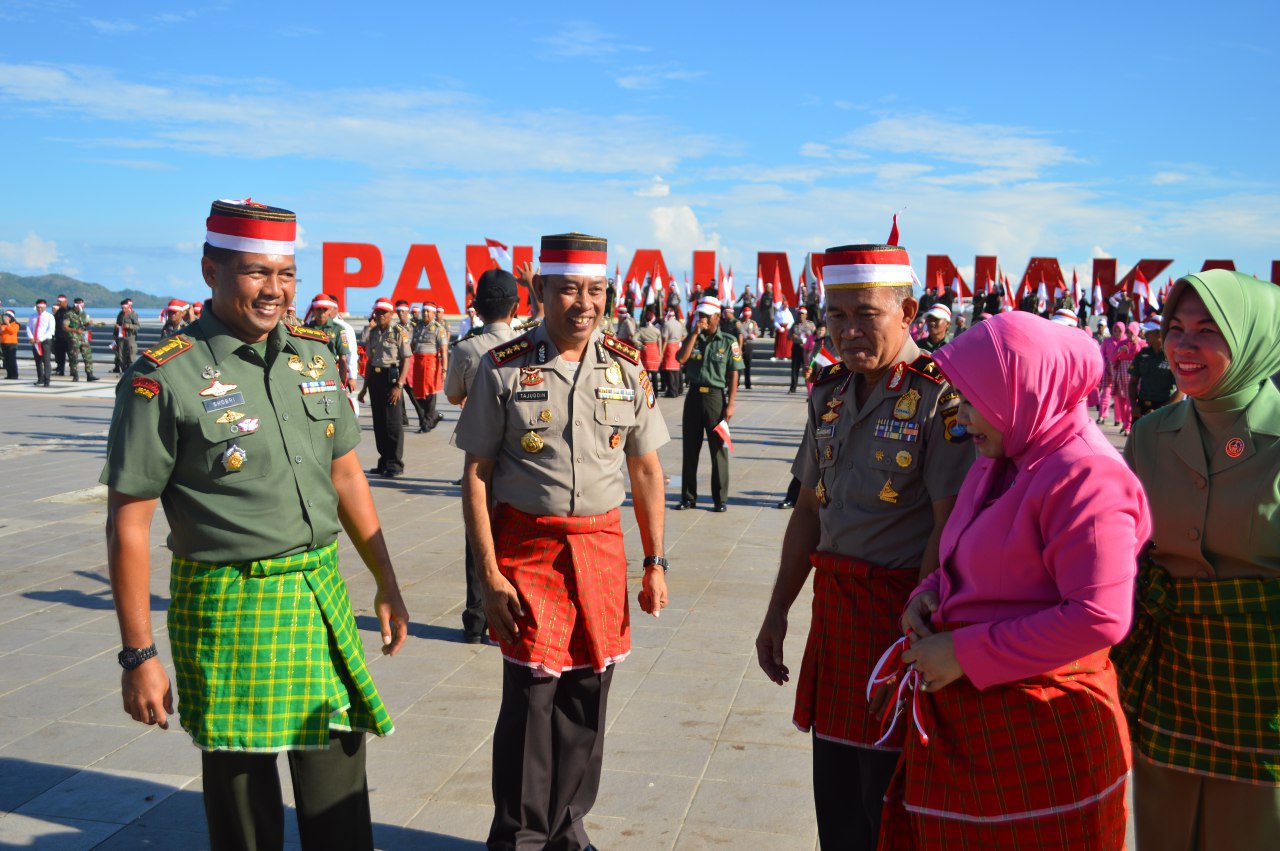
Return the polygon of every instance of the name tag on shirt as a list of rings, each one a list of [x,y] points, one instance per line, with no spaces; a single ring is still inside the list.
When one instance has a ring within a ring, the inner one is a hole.
[[[595,394],[597,398],[605,401],[617,401],[634,402],[635,398],[635,389],[627,388],[601,387],[595,389]]]
[[[235,392],[221,397],[204,400],[202,404],[206,413],[211,413],[235,406],[244,405],[245,400],[242,392]]]
[[[815,430],[815,439],[823,439],[832,438],[834,434],[835,425],[819,426]]]
[[[548,391],[518,391],[515,395],[516,401],[544,401],[548,399],[549,395]]]

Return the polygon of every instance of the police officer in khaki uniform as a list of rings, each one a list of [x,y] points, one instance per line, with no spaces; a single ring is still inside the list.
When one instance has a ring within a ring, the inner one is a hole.
[[[411,356],[409,331],[394,321],[394,307],[388,299],[380,299],[374,304],[373,321],[366,333],[367,357],[364,384],[357,398],[362,404],[369,395],[375,439],[379,455],[378,464],[368,471],[391,479],[403,474],[404,389],[409,380],[408,365]]]
[[[543,237],[533,289],[544,309],[545,324],[490,351],[481,362],[454,435],[455,444],[467,452],[463,491],[466,525],[484,589],[484,612],[504,654],[503,695],[493,744],[494,817],[487,843],[490,849],[552,848],[576,851],[591,847],[583,823],[599,787],[607,697],[614,664],[630,652],[626,559],[619,517],[624,494],[624,464],[630,477],[634,510],[645,555],[640,606],[654,615],[666,604],[663,549],[663,474],[656,452],[669,438],[650,383],[635,348],[599,331],[606,303],[606,240],[573,233]]]
[[[477,323],[470,335],[456,344],[450,357],[444,392],[449,402],[461,406],[465,404],[481,360],[494,348],[516,336],[512,324],[519,308],[519,293],[516,278],[504,270],[491,269],[482,274],[476,285],[473,306],[484,324]],[[464,540],[465,553],[466,602],[462,617],[464,642],[474,644],[481,643],[487,628],[481,587],[470,542]]]
[[[411,341],[412,363],[410,369],[410,381],[407,386],[409,398],[418,415],[420,434],[433,430],[444,417],[436,411],[438,391],[443,387],[449,356],[448,346],[449,340],[447,325],[438,320],[436,305],[426,304],[425,315],[412,330]]]
[[[373,841],[365,768],[364,731],[386,736],[393,727],[369,674],[336,555],[340,523],[355,541],[378,585],[374,602],[385,654],[395,654],[407,635],[408,619],[368,486],[354,451],[360,430],[345,399],[322,333],[281,323],[295,290],[294,240],[296,224],[292,212],[248,202],[217,201],[209,215],[202,270],[213,296],[201,319],[144,354],[119,381],[102,482],[108,486],[107,557],[124,649],[120,655],[124,709],[137,721],[166,728],[175,705],[169,679],[151,636],[150,527],[157,503],[164,507],[172,552],[168,630],[177,675],[180,721],[202,752],[203,795],[213,849],[282,848],[285,830],[276,752],[287,751],[303,848],[372,849]]]
[[[728,451],[722,438],[714,430],[720,422],[732,420],[738,387],[738,373],[742,365],[742,354],[736,338],[721,331],[719,327],[722,309],[718,298],[708,294],[699,301],[694,328],[685,341],[677,359],[684,367],[688,390],[682,416],[683,443],[682,496],[674,510],[686,510],[694,507],[697,499],[697,473],[699,457],[704,437],[708,442],[711,459],[713,511],[725,513],[729,482]]]
[[[795,725],[813,734],[814,792],[821,847],[875,849],[882,800],[897,760],[900,741],[878,745],[880,722],[867,707],[865,684],[878,657],[901,636],[897,620],[919,579],[936,568],[940,533],[974,455],[966,433],[955,422],[960,399],[908,335],[917,310],[907,252],[897,246],[866,245],[831,248],[825,257],[826,319],[842,360],[820,371],[810,394],[806,430],[792,470],[802,485],[783,543],[779,573],[757,643],[759,663],[771,680],[781,685],[790,678],[782,656],[788,612],[815,567],[813,616],[797,687]]]

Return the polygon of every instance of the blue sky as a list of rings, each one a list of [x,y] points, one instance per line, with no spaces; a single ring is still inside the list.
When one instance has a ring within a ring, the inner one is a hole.
[[[1280,19],[1275,3],[873,4],[602,4],[569,12],[540,4],[205,3],[0,2],[0,150],[6,163],[0,219],[0,269],[25,274],[63,272],[112,286],[190,297],[202,293],[197,257],[210,200],[245,197],[296,210],[304,231],[299,260],[305,296],[319,289],[322,242],[369,241],[382,247],[388,294],[411,242],[438,244],[455,289],[460,285],[464,246],[490,236],[510,244],[536,244],[539,234],[574,229],[609,236],[612,262],[625,263],[636,248],[657,247],[679,275],[695,248],[717,249],[742,280],[753,276],[756,250],[786,250],[793,259],[834,244],[884,240],[892,212],[903,207],[902,238],[921,274],[926,253],[947,253],[967,272],[975,254],[996,254],[1012,278],[1032,255],[1052,255],[1086,275],[1092,256],[1115,256],[1122,272],[1143,257],[1173,257],[1175,274],[1222,256],[1265,278],[1280,255],[1280,167],[1275,152],[1280,65],[1273,37]]]

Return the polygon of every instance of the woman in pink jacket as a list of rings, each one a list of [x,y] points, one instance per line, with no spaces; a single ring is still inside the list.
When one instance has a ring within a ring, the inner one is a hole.
[[[897,789],[905,808],[890,806],[885,818],[897,820],[899,843],[886,827],[882,847],[1123,849],[1126,828],[1125,787],[1130,765],[1129,739],[1107,650],[1124,636],[1131,622],[1136,555],[1152,529],[1147,504],[1138,480],[1090,419],[1084,401],[1103,373],[1098,347],[1087,333],[1016,311],[982,322],[933,356],[960,395],[958,422],[966,427],[980,456],[969,472],[941,537],[940,568],[920,583],[903,617],[902,671],[892,684],[908,734]]]

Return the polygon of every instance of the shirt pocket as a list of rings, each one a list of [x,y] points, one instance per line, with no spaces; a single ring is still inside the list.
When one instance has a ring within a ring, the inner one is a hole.
[[[257,432],[264,427],[275,427],[255,414],[243,409],[245,415],[231,424],[217,422],[218,416],[208,414],[200,420],[200,430],[203,446],[201,450],[206,471],[211,481],[218,485],[234,487],[242,483],[262,478],[271,472],[274,465],[266,443]],[[238,462],[228,452],[237,446],[243,453]]]
[[[507,439],[511,445],[511,451],[518,456],[536,456],[546,459],[553,459],[559,454],[557,450],[555,436],[561,433],[566,424],[558,421],[548,401],[538,402],[516,402],[511,404],[508,418]]]
[[[636,413],[632,402],[622,401],[611,401],[607,405],[600,403],[595,407],[594,418],[596,424],[594,441],[597,455],[602,458],[611,458],[620,452],[627,439],[629,433],[636,425]]]
[[[835,466],[840,456],[840,449],[833,438],[821,438],[816,441],[815,453],[817,466],[821,472]]]
[[[339,406],[349,404],[343,392],[335,394],[324,394],[305,402],[303,406],[307,415],[307,426],[313,451],[318,461],[327,466],[332,463],[334,442],[338,426],[338,418],[341,410]],[[332,399],[332,403],[326,407],[321,400],[326,398]]]
[[[913,473],[920,467],[920,443],[885,439],[877,439],[872,442],[870,457],[866,460],[871,468],[892,473],[903,474]]]

